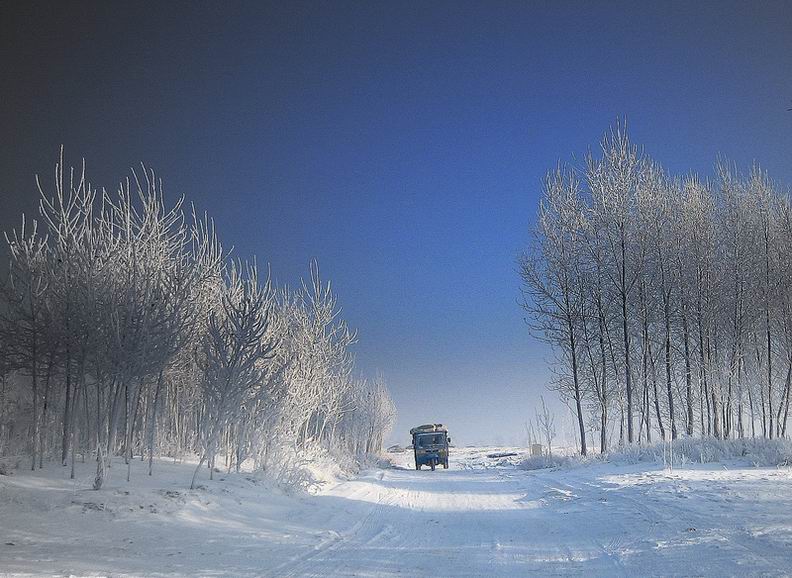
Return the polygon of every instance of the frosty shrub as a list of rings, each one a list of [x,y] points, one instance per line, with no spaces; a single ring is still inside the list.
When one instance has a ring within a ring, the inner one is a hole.
[[[792,441],[784,439],[760,439],[724,440],[709,437],[679,439],[671,443],[658,443],[642,447],[627,447],[609,454],[604,458],[608,461],[619,463],[636,463],[640,462],[671,463],[675,465],[716,463],[731,460],[744,460],[755,466],[780,466],[789,465],[792,461]]]
[[[532,456],[521,461],[517,466],[519,469],[528,470],[533,470],[562,467],[569,467],[577,464],[584,463],[585,459],[555,454],[550,455]]]

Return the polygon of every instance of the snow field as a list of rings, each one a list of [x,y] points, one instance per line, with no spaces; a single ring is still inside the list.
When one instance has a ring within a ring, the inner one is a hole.
[[[214,482],[203,478],[199,490],[187,490],[192,465],[159,461],[153,479],[145,475],[144,464],[133,463],[132,482],[127,484],[119,466],[100,492],[90,491],[92,464],[78,465],[78,480],[68,480],[68,469],[51,466],[35,473],[19,470],[0,479],[0,573],[15,576],[85,575],[96,576],[585,576],[780,576],[792,574],[792,476],[788,468],[753,467],[743,462],[687,465],[670,471],[657,463],[620,464],[590,463],[577,467],[526,471],[516,467],[522,455],[487,459],[488,453],[511,453],[513,449],[453,448],[450,470],[414,471],[410,452],[391,455],[394,467],[369,469],[355,478],[325,483],[315,494],[288,495],[246,474],[216,474]]]

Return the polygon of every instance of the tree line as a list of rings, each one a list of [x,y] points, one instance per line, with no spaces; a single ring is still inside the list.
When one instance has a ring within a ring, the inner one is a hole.
[[[618,445],[697,435],[725,438],[786,437],[792,375],[792,223],[792,207],[788,194],[757,165],[744,174],[725,161],[717,162],[714,178],[671,175],[632,141],[622,126],[616,126],[604,136],[597,154],[589,153],[580,167],[560,166],[546,174],[531,242],[519,261],[524,306],[533,333],[550,343],[555,357],[553,385],[575,413],[581,454],[587,454],[587,432],[599,432],[599,450],[604,453],[618,430]]]
[[[11,259],[0,297],[0,455],[26,454],[33,470],[51,459],[74,468],[75,457],[96,459],[95,489],[101,488],[114,457],[147,459],[150,476],[156,455],[198,455],[193,486],[202,466],[240,468],[244,462],[288,476],[308,453],[321,450],[343,459],[377,453],[395,418],[395,408],[383,378],[367,379],[357,377],[352,349],[357,337],[341,317],[337,297],[313,261],[308,278],[298,288],[278,287],[253,263],[232,259],[222,245],[212,220],[181,201],[166,204],[161,180],[145,166],[123,179],[114,193],[97,189],[86,179],[85,168],[66,168],[61,154],[49,192],[37,177],[40,196],[39,218],[31,221],[23,217],[21,226],[5,235]]]

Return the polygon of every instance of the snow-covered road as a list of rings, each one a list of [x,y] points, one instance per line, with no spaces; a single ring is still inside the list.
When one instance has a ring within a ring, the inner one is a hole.
[[[613,472],[601,466],[550,472],[524,472],[501,468],[461,469],[466,463],[457,461],[455,470],[433,472],[398,469],[374,472],[333,489],[323,497],[339,515],[329,521],[336,530],[324,541],[277,566],[273,576],[374,575],[438,576],[611,575],[629,576],[666,575],[789,575],[792,571],[792,485],[788,471],[692,469],[669,473],[661,469],[645,472],[645,466]]]
[[[400,455],[400,467],[370,471],[311,496],[289,497],[271,493],[243,476],[220,476],[197,492],[184,491],[190,470],[179,465],[160,464],[160,479],[135,475],[131,486],[117,478],[99,494],[82,488],[83,481],[69,482],[61,468],[0,478],[0,572],[29,575],[240,576],[485,576],[568,575],[643,576],[662,575],[731,576],[792,574],[792,477],[789,470],[715,465],[690,467],[669,472],[656,465],[613,466],[608,464],[528,472],[509,467],[486,467],[480,450],[458,450],[450,470],[414,471],[407,455]],[[91,471],[84,471],[86,488]]]

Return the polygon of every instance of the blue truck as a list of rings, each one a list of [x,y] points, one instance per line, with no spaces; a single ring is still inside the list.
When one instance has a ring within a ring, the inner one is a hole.
[[[446,428],[441,424],[426,424],[410,429],[414,454],[416,470],[420,470],[422,465],[429,465],[434,472],[436,466],[441,465],[447,470],[448,466],[449,445],[451,441]]]

